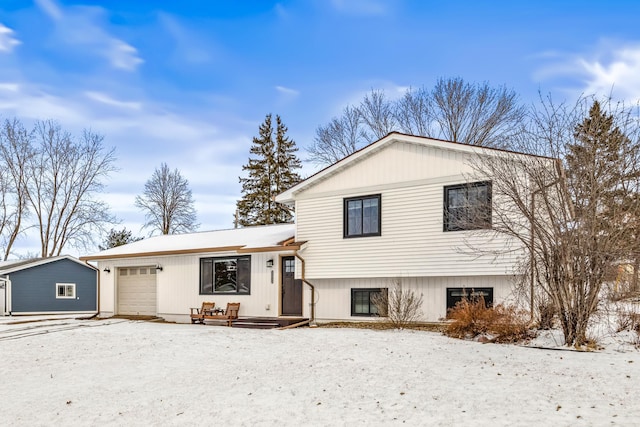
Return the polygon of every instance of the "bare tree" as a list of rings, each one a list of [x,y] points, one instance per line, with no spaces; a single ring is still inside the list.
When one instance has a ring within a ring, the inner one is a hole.
[[[317,164],[328,165],[336,162],[354,152],[359,148],[369,142],[367,135],[364,130],[363,120],[359,109],[348,105],[343,111],[342,116],[333,118],[328,124],[317,128],[313,145],[307,149],[311,161]]]
[[[423,87],[416,89],[410,89],[406,91],[402,98],[396,102],[394,115],[397,121],[399,128],[404,132],[413,135],[418,135],[429,136],[434,134],[432,129],[434,121],[432,99],[429,91]]]
[[[35,124],[33,135],[34,140],[33,154],[27,159],[26,190],[27,199],[37,222],[41,244],[41,256],[46,257],[59,255],[65,246],[85,247],[93,242],[95,230],[116,222],[109,212],[108,205],[95,197],[104,187],[103,181],[115,168],[115,160],[114,149],[107,150],[103,145],[103,137],[85,129],[77,141],[54,121],[40,121]]]
[[[188,182],[176,168],[172,172],[166,163],[162,163],[159,169],[155,170],[151,178],[146,182],[143,194],[136,197],[135,205],[145,212],[146,223],[143,228],[151,228],[151,233],[156,230],[163,234],[172,234],[195,231],[198,227],[192,194]]]
[[[373,90],[366,94],[359,107],[360,114],[364,123],[366,124],[367,131],[367,140],[374,141],[382,138],[391,132],[398,129],[397,121],[394,115],[394,106],[386,97],[383,90]]]
[[[7,259],[17,238],[24,230],[23,220],[28,216],[28,165],[35,152],[31,143],[31,135],[17,119],[12,120],[5,120],[0,131],[0,236],[3,248],[3,260]]]
[[[400,99],[391,102],[382,90],[373,90],[365,96],[358,106],[347,106],[341,116],[333,118],[330,123],[317,128],[314,143],[308,150],[310,161],[323,165],[332,164],[366,145],[385,136],[392,131],[444,139],[474,145],[496,147],[506,147],[517,132],[526,115],[526,109],[518,103],[518,95],[505,87],[492,88],[488,83],[477,84],[467,83],[459,78],[440,78],[432,90],[422,87],[417,89],[409,88]]]
[[[515,92],[504,87],[492,88],[488,83],[478,84],[465,83],[461,77],[446,79],[440,78],[432,91],[433,117],[439,128],[436,136],[448,140],[473,145],[495,147],[505,147],[509,145],[509,141],[520,127],[526,114],[526,109],[518,103],[518,98]]]
[[[640,132],[637,111],[605,102],[604,106],[590,98],[582,98],[575,105],[557,104],[546,98],[532,114],[530,126],[521,133],[516,145],[524,152],[547,154],[553,157],[522,156],[505,152],[501,155],[480,158],[474,165],[477,174],[492,177],[493,203],[493,223],[491,232],[507,235],[520,244],[513,248],[525,249],[526,255],[521,257],[522,287],[528,292],[532,309],[538,303],[550,302],[561,324],[567,345],[583,345],[588,342],[587,329],[590,318],[597,308],[601,287],[612,264],[628,258],[634,247],[628,240],[628,227],[640,216],[640,204],[636,203],[640,181],[639,174],[638,139]]]

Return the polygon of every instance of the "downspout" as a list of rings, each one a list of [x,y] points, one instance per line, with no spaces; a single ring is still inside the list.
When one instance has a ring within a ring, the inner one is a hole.
[[[100,277],[101,279],[100,269],[97,267],[95,267],[96,271],[97,281],[97,287],[96,292],[97,290],[96,309],[96,313],[90,318],[93,318],[99,315],[100,309]],[[87,261],[84,262],[89,266],[93,268],[93,266]]]
[[[310,325],[315,325],[315,288],[313,284],[306,280],[305,275],[305,260],[298,253],[297,248],[294,252],[294,256],[300,260],[301,264],[301,278],[302,282],[309,286],[311,290],[311,306]]]

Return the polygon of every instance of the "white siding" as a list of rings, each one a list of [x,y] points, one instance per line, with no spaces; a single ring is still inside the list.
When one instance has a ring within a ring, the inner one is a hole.
[[[469,250],[469,244],[480,244],[483,249],[501,251],[514,245],[508,240],[490,233],[479,234],[474,232],[443,232],[444,186],[466,182],[471,172],[465,153],[397,142],[301,193],[296,200],[296,240],[308,242],[301,253],[307,261],[306,277],[311,280],[330,278],[404,277],[490,275],[512,274],[515,254],[494,259],[494,255],[478,257]],[[381,236],[343,239],[343,198],[381,193]]]
[[[479,276],[475,277],[426,277],[400,278],[401,282],[404,289],[411,290],[423,296],[422,321],[434,322],[442,320],[446,315],[446,289],[461,287],[471,288],[490,287],[494,289],[494,303],[515,303],[515,298],[512,293],[513,277],[509,276]],[[316,317],[319,322],[324,322],[340,320],[369,321],[377,319],[372,317],[351,316],[351,288],[391,288],[397,279],[391,278],[370,278],[368,279],[322,279],[313,281],[317,295]]]
[[[209,253],[154,257],[126,258],[108,261],[100,261],[98,265],[100,272],[100,316],[113,316],[117,290],[115,280],[117,267],[146,266],[160,264],[164,270],[157,272],[157,315],[171,321],[189,322],[189,307],[200,307],[203,301],[213,301],[217,306],[225,307],[228,302],[241,302],[240,316],[256,316],[275,317],[279,315],[280,295],[280,257],[293,254],[276,252],[266,252],[240,255],[251,255],[251,295],[200,295],[200,258],[211,257],[238,256],[234,251],[227,253]],[[266,262],[270,259],[274,259],[274,266],[268,269]],[[107,273],[103,271],[108,266],[112,273]],[[271,271],[273,271],[273,284],[271,280]]]

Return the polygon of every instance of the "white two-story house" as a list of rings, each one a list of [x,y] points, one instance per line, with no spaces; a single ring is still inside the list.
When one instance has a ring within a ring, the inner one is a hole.
[[[445,317],[448,309],[465,295],[483,295],[487,303],[501,302],[511,298],[518,259],[524,252],[512,241],[491,231],[495,204],[499,202],[492,189],[492,176],[477,176],[471,164],[483,156],[520,155],[498,150],[396,133],[392,133],[319,172],[278,196],[275,200],[295,208],[296,223],[154,237],[80,258],[97,263],[99,274],[99,311],[101,316],[122,315],[152,315],[179,322],[189,322],[189,309],[207,301],[223,307],[230,302],[241,302],[240,317],[299,318],[321,322],[339,320],[369,320],[378,314],[371,297],[398,284],[423,296],[422,321],[436,321]]]
[[[505,155],[504,151],[396,133],[392,133],[319,172],[278,196],[276,200],[294,207],[296,218],[295,241],[303,244],[297,254],[304,262],[304,280],[314,287],[315,316],[318,321],[361,320],[378,313],[371,297],[379,292],[385,292],[399,281],[403,287],[423,296],[423,321],[442,320],[450,308],[465,295],[483,295],[487,303],[502,302],[512,297],[516,260],[523,252],[514,249],[515,242],[491,232],[492,214],[492,177],[486,176],[478,177],[471,164],[481,156]],[[304,296],[311,301],[311,295],[308,291]]]

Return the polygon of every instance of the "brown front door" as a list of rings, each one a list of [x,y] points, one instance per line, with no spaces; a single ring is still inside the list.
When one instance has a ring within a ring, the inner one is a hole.
[[[282,315],[289,316],[302,316],[302,285],[301,280],[295,280],[295,257],[281,257],[281,264],[282,290]]]

